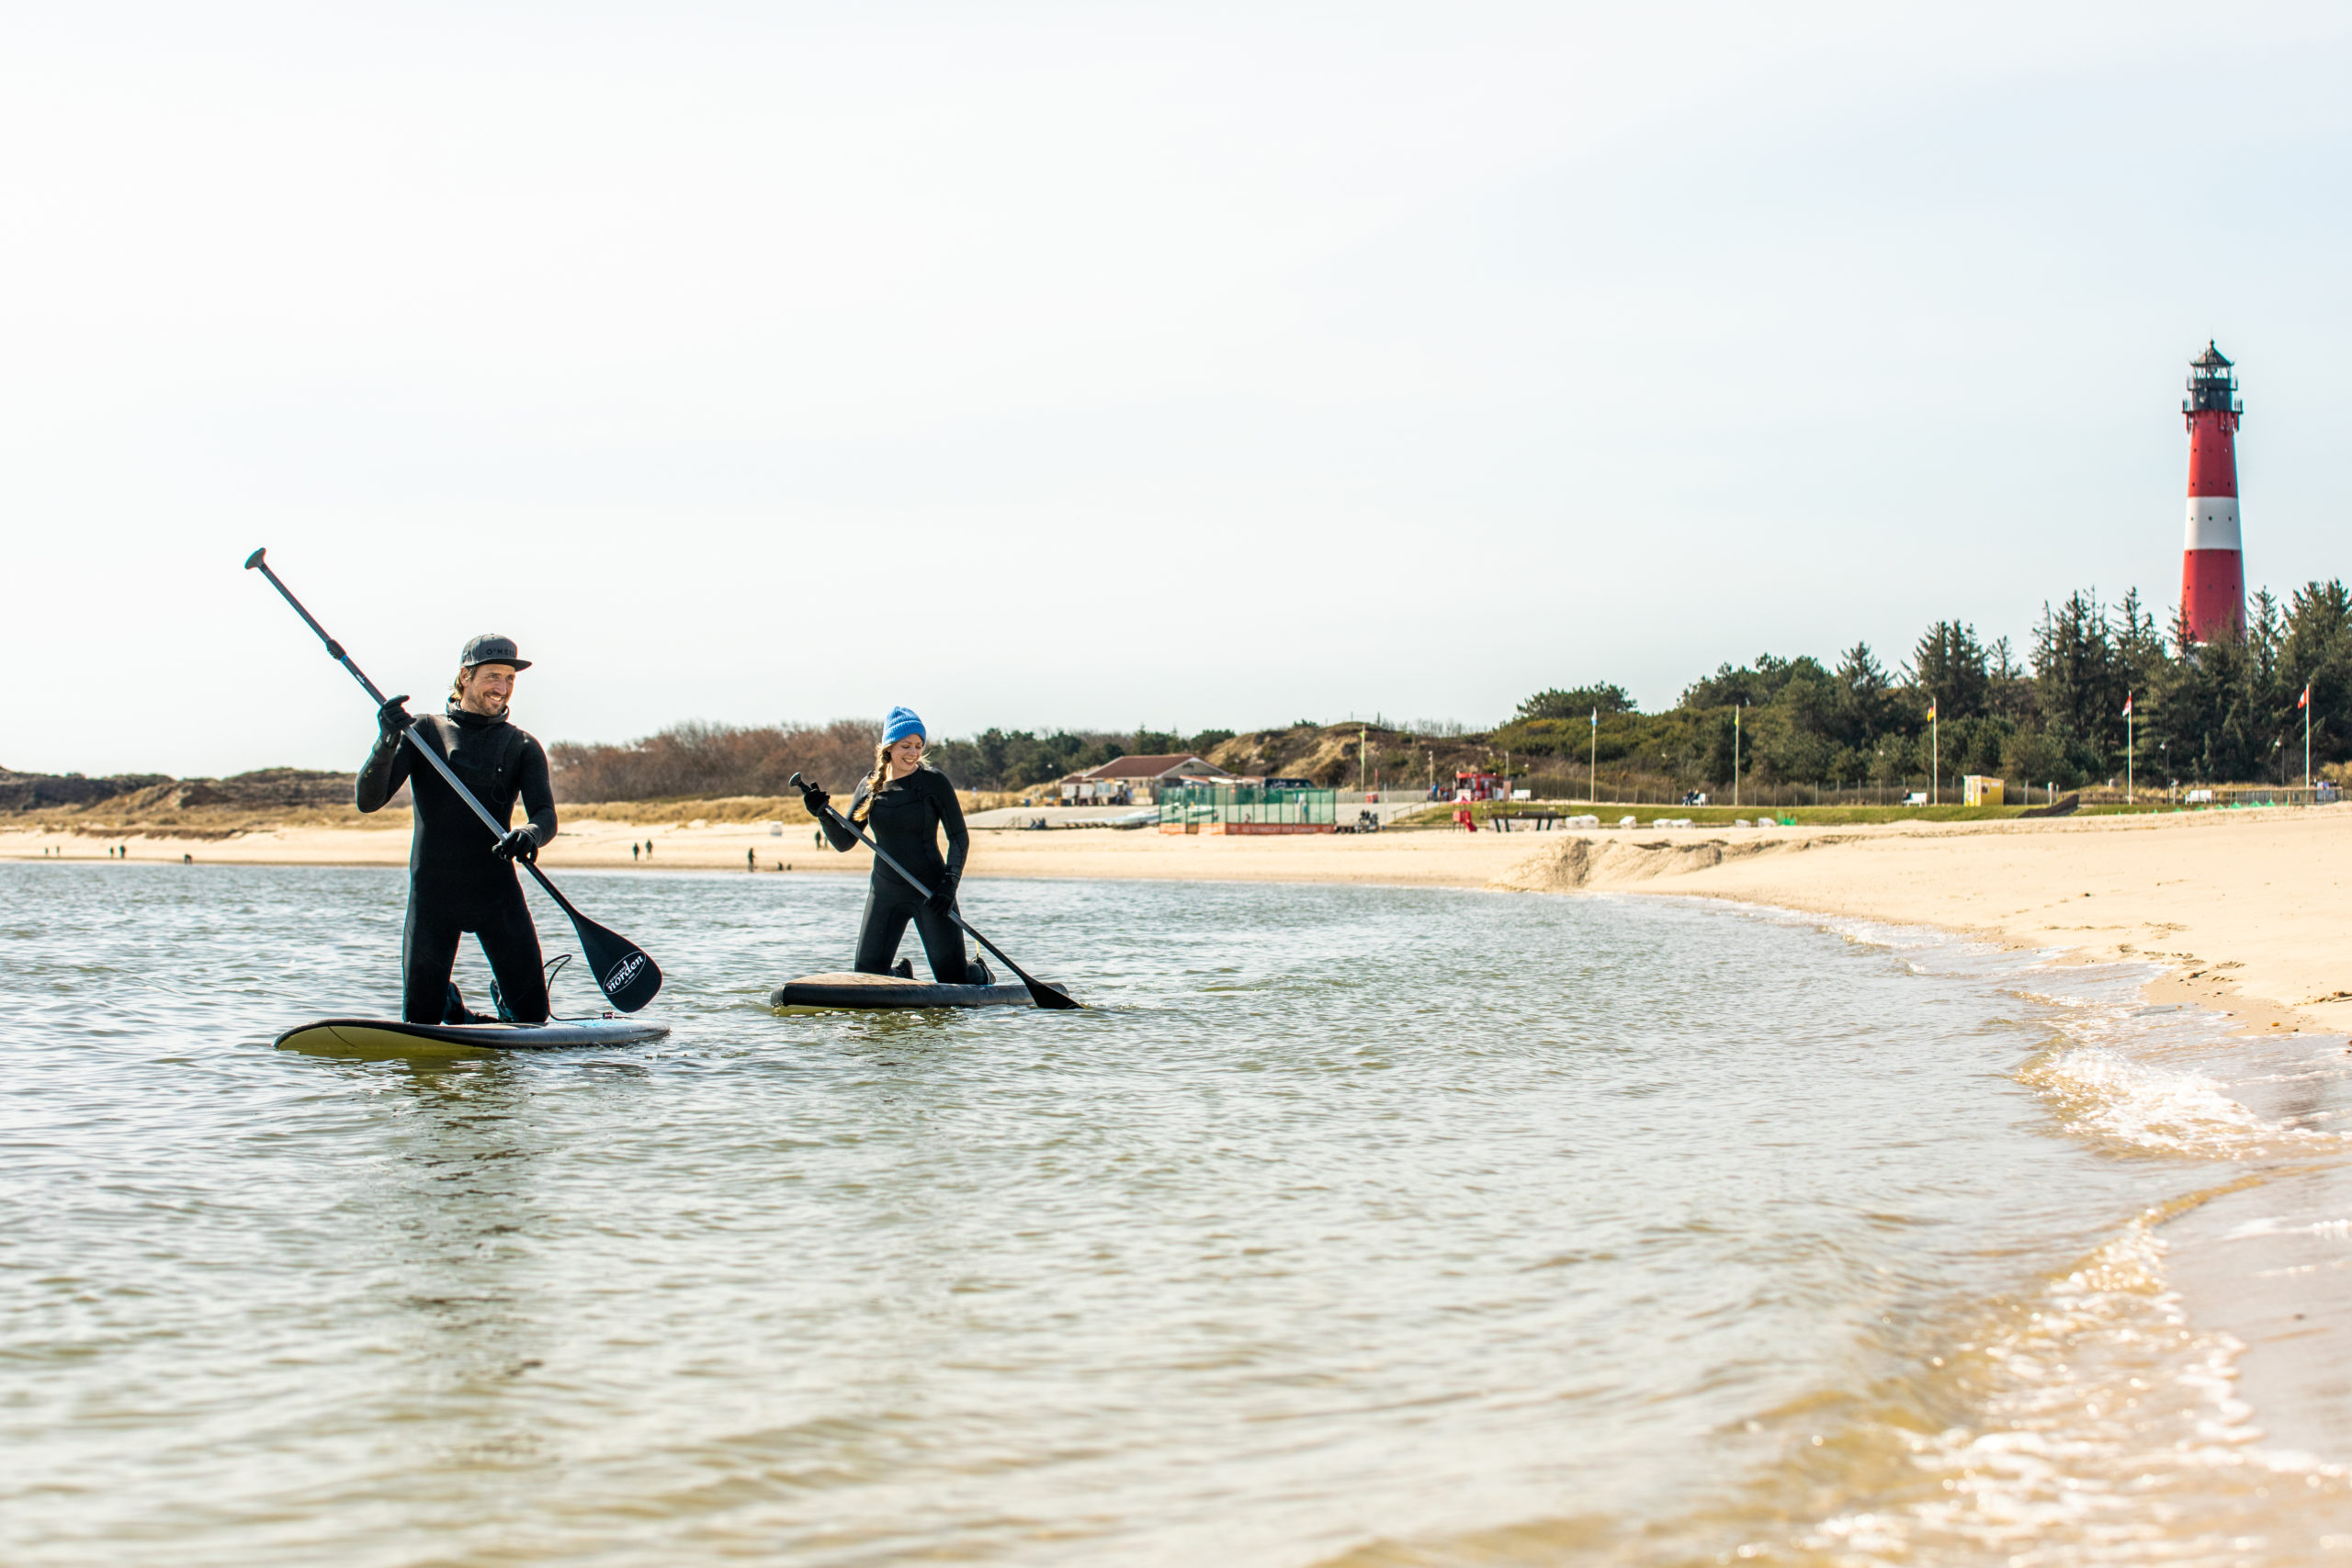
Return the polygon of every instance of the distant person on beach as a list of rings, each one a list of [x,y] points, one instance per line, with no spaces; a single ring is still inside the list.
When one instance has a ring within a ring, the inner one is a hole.
[[[961,930],[950,917],[971,842],[956,790],[924,757],[926,732],[913,710],[900,705],[888,714],[873,771],[856,786],[847,816],[866,828],[882,850],[933,891],[928,899],[876,856],[853,964],[857,973],[911,976],[911,964],[896,963],[897,952],[910,919],[917,927],[934,981],[948,985],[993,983],[984,962],[967,958]],[[833,848],[845,853],[859,843],[854,834],[839,828],[822,813],[831,797],[822,789],[808,784],[802,802]],[[944,860],[937,846],[943,830],[949,848]]]
[[[747,850],[747,871],[756,873],[756,854],[755,850]]]
[[[637,862],[639,856],[639,846],[637,841],[633,840],[631,845],[632,852],[632,861]]]
[[[518,672],[530,667],[511,638],[486,633],[467,642],[443,713],[412,720],[403,695],[388,699],[379,713],[379,733],[356,783],[356,806],[363,814],[380,810],[405,783],[413,801],[410,891],[402,947],[403,1021],[423,1023],[488,1021],[467,1010],[449,977],[462,933],[474,932],[493,973],[492,994],[500,1017],[533,1024],[548,1019],[548,1000],[537,934],[514,870],[514,859],[530,860],[558,831],[547,758],[541,743],[512,723],[509,705]],[[527,824],[498,835],[480,821],[436,770],[423,761],[404,736],[412,723],[497,821],[510,821],[518,795],[529,816]]]

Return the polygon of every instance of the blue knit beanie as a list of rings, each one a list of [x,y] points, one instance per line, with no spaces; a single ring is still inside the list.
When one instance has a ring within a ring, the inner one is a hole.
[[[912,709],[901,705],[892,708],[886,720],[883,738],[883,744],[891,744],[910,736],[923,736],[927,742],[927,733],[922,721]]]

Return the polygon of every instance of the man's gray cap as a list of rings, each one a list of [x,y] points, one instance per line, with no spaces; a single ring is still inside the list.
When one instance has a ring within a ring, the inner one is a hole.
[[[512,638],[494,634],[482,634],[472,638],[467,643],[461,655],[461,668],[470,669],[483,664],[497,663],[508,665],[518,671],[529,668],[531,661],[520,659],[517,646]]]

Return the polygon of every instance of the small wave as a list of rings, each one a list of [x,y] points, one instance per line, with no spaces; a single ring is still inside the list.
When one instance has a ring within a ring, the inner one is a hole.
[[[2098,1564],[2291,1565],[2341,1547],[2352,1524],[2352,1480],[2343,1467],[2264,1448],[2256,1414],[2236,1394],[2236,1339],[2196,1327],[2165,1278],[2166,1206],[2138,1216],[2121,1234],[2020,1295],[1975,1304],[1905,1348],[1905,1367],[1856,1397],[1811,1400],[1768,1419],[1784,1434],[1781,1458],[1763,1466],[1736,1497],[1617,1540],[1589,1561],[1635,1564],[1733,1562],[1837,1564],[1838,1568],[1923,1563],[2063,1568]]]
[[[2028,1568],[2116,1563],[2295,1564],[2352,1548],[2352,1474],[2342,1465],[2266,1441],[2260,1413],[2239,1393],[2237,1337],[2193,1320],[2167,1278],[2165,1224],[2211,1196],[2265,1181],[2265,1163],[2342,1159],[2352,1138],[2307,1124],[2345,1073],[2334,1052],[2287,1060],[2278,1042],[2227,1041],[2228,1021],[2203,1009],[2147,1006],[2140,989],[2159,972],[2148,964],[2086,964],[1877,922],[1813,920],[1918,976],[1976,976],[2015,995],[2049,1034],[2015,1072],[2070,1134],[2118,1153],[2185,1157],[2223,1179],[2205,1192],[2152,1205],[2075,1264],[2008,1296],[1963,1306],[1943,1321],[1889,1332],[1894,1371],[1851,1397],[1828,1393],[1749,1428],[1783,1434],[1783,1445],[1736,1499],[1619,1539],[1596,1559],[1614,1562],[1998,1563]],[[2236,1226],[2233,1236],[2304,1231],[2332,1238],[2352,1234],[2352,1222],[2257,1220]]]
[[[2071,1133],[2127,1146],[2222,1160],[2345,1152],[2348,1143],[2343,1134],[2288,1125],[2264,1117],[2228,1093],[2222,1083],[2202,1072],[2139,1061],[2111,1046],[2067,1044],[2046,1051],[2018,1072],[2018,1080],[2043,1093]]]

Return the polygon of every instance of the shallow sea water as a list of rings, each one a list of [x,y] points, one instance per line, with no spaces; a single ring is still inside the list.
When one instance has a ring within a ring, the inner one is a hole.
[[[353,1061],[277,1051],[273,1034],[305,1017],[395,1009],[401,877],[380,870],[0,865],[0,1176],[1,1560],[18,1564],[1072,1563],[2292,1562],[2352,1544],[2344,1474],[2270,1445],[2233,1392],[2232,1341],[2187,1319],[2166,1280],[2163,1218],[2264,1170],[2344,1157],[2331,1106],[2268,1118],[2215,1088],[2210,1017],[2139,1006],[2136,972],[2059,968],[1958,942],[1680,902],[1363,888],[1032,882],[975,886],[967,912],[1089,1011],[773,1016],[764,993],[791,975],[842,966],[863,889],[850,879],[673,874],[572,875],[574,899],[662,962],[669,1040],[639,1048],[447,1061]],[[588,1010],[594,994],[574,972],[558,978],[558,1010]],[[487,972],[469,948],[458,980],[478,998]],[[550,956],[568,929],[540,905]]]

